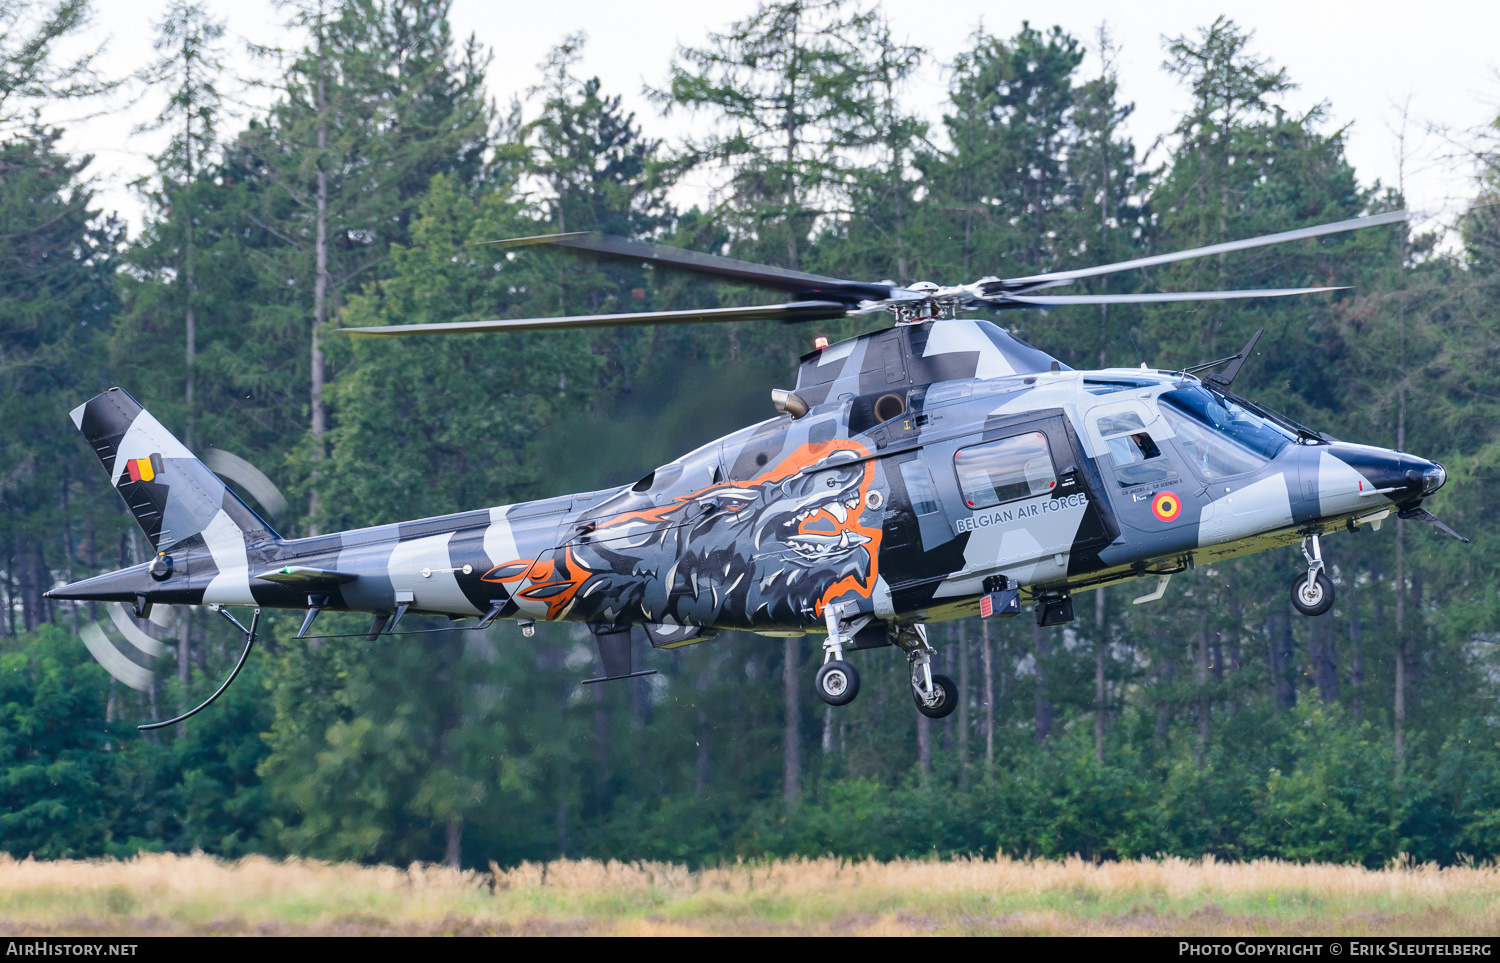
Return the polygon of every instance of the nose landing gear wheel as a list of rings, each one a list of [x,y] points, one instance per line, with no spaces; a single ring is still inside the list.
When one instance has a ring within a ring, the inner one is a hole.
[[[815,688],[820,698],[829,705],[841,706],[852,702],[859,692],[860,678],[852,664],[842,660],[832,660],[820,667],[815,676]]]
[[[933,703],[928,705],[914,687],[913,695],[918,711],[929,718],[939,719],[949,715],[957,708],[958,688],[956,684],[951,678],[941,674],[932,674]]]
[[[1305,573],[1297,577],[1291,585],[1291,599],[1294,606],[1301,614],[1312,617],[1320,616],[1330,611],[1334,604],[1335,594],[1334,584],[1327,574],[1319,569],[1314,577],[1308,578],[1314,573]]]

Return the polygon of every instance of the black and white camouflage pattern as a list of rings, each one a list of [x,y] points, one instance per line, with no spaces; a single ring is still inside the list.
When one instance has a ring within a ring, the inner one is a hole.
[[[403,604],[418,612],[476,617],[498,603],[505,618],[584,622],[598,628],[632,625],[743,628],[774,634],[820,629],[829,604],[890,624],[973,615],[986,578],[1003,574],[1033,592],[1061,592],[1183,569],[1186,565],[1258,551],[1389,512],[1406,491],[1392,489],[1429,462],[1379,449],[1325,442],[1293,445],[1253,473],[1209,483],[1192,467],[1158,408],[1159,396],[1196,378],[1146,370],[1073,371],[986,321],[957,319],[895,327],[830,346],[803,359],[796,390],[811,408],[803,418],[770,417],[663,466],[636,485],[301,539],[282,539],[125,392],[111,388],[71,414],[157,551],[172,562],[169,576],[158,581],[141,565],[52,590],[55,598],[324,609],[390,613]],[[1029,431],[1044,435],[1059,482],[1046,493],[978,510],[965,509],[952,459],[960,448]],[[1124,489],[1096,427],[1101,413],[1134,411],[1173,466],[1169,482]],[[158,455],[164,470],[151,481],[131,482],[119,465]],[[1182,506],[1171,522],[1154,516],[1151,500],[1169,486]],[[929,478],[936,502],[915,507],[905,477]]]

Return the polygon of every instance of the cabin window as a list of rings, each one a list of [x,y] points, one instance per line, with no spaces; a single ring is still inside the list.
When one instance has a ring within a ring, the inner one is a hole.
[[[1168,459],[1161,457],[1161,450],[1149,433],[1139,415],[1135,411],[1126,410],[1101,414],[1095,420],[1096,429],[1106,445],[1114,463],[1117,481],[1122,489],[1168,480],[1176,475]]]
[[[1004,502],[1048,493],[1056,488],[1056,474],[1049,452],[1046,436],[1040,432],[1031,432],[961,449],[955,455],[955,466],[965,504],[972,509],[984,508]]]
[[[919,458],[900,464],[900,472],[915,515],[924,515],[936,512],[939,508],[937,492],[924,463]]]
[[[1279,426],[1201,387],[1196,386],[1172,391],[1162,395],[1161,410],[1194,468],[1207,478],[1227,477],[1258,470],[1295,440],[1292,434]]]

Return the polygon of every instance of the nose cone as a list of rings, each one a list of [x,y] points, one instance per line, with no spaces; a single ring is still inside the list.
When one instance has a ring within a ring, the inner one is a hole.
[[[1398,505],[1404,507],[1414,506],[1441,488],[1446,481],[1446,471],[1440,464],[1411,454],[1368,446],[1337,444],[1332,447],[1331,453],[1352,467],[1364,477],[1374,490],[1381,492]]]
[[[1446,471],[1439,463],[1430,463],[1430,467],[1423,474],[1424,495],[1429,495],[1441,488],[1446,481]]]

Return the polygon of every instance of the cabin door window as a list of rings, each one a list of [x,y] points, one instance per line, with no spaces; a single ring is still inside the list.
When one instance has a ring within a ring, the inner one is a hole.
[[[1056,487],[1058,479],[1049,450],[1047,436],[1039,431],[1033,431],[961,449],[955,453],[954,461],[965,506],[970,509],[980,509],[1019,499],[1051,493]]]

